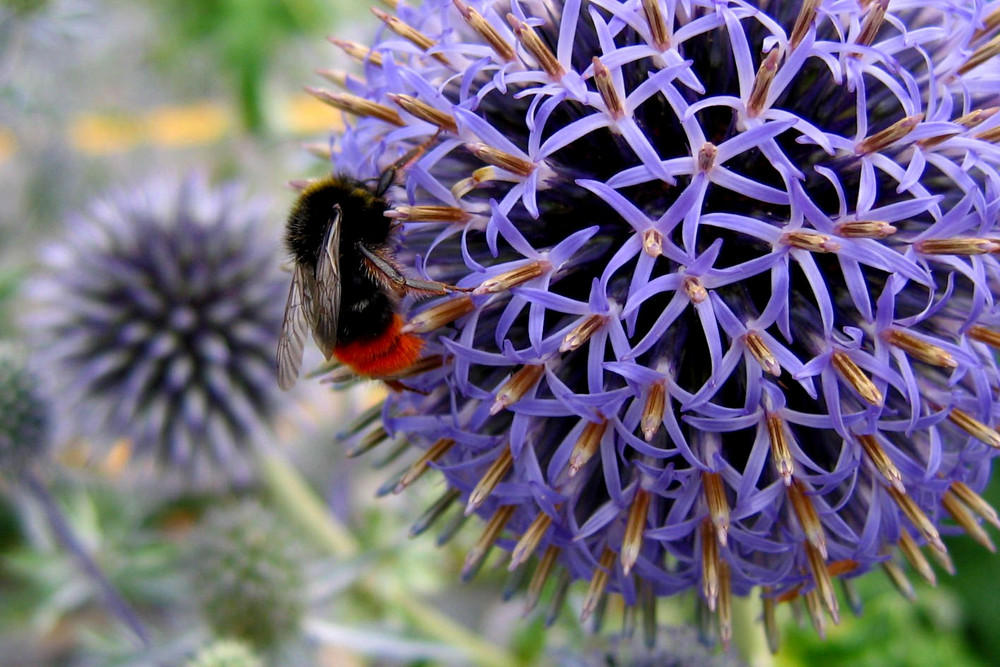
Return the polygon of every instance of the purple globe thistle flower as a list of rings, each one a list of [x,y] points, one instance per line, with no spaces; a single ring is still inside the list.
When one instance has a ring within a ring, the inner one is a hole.
[[[511,552],[511,570],[530,568],[527,605],[534,606],[547,579],[555,578],[557,605],[573,579],[590,581],[582,615],[589,616],[612,591],[651,618],[657,598],[695,588],[729,640],[731,596],[761,594],[770,630],[776,601],[802,596],[818,628],[840,614],[833,584],[881,566],[906,589],[900,558],[934,582],[925,550],[951,569],[941,535],[964,531],[993,548],[979,522],[998,518],[979,496],[1000,441],[997,363],[1000,230],[1000,5],[969,0],[769,3],[686,0],[426,0],[416,8],[400,3],[371,46],[334,42],[363,62],[364,77],[326,71],[346,92],[313,91],[319,98],[358,117],[332,155],[335,170],[366,178],[433,136],[425,155],[410,167],[388,215],[402,224],[400,258],[426,277],[472,290],[412,306],[407,331],[427,333],[427,360],[384,402],[381,425],[365,426],[357,452],[393,435],[416,445],[424,454],[384,488],[406,488],[430,466],[441,470],[450,488],[413,529],[418,533],[456,502],[488,522],[465,567],[471,575],[496,543]]]
[[[180,180],[155,180],[96,201],[87,214],[72,220],[67,239],[45,249],[43,260],[46,271],[30,291],[37,306],[31,325],[42,336],[42,362],[72,412],[72,429],[103,439],[129,438],[137,455],[154,455],[162,463],[191,470],[209,463],[223,463],[231,474],[238,474],[239,452],[257,439],[278,405],[271,365],[284,288],[278,267],[277,245],[263,231],[264,206],[246,201],[238,187],[212,188],[202,175]]]

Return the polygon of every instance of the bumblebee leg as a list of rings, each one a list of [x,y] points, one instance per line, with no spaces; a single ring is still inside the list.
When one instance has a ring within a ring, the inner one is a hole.
[[[461,288],[445,283],[407,277],[401,273],[397,266],[390,260],[363,244],[359,242],[358,247],[373,275],[387,286],[397,291],[431,295],[440,295],[452,292],[464,292],[471,290],[468,288]]]

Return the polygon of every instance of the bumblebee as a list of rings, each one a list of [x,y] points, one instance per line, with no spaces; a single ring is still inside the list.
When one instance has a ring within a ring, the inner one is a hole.
[[[440,282],[416,279],[405,276],[393,259],[390,241],[396,225],[386,214],[391,207],[385,196],[399,171],[422,154],[424,147],[417,147],[383,172],[375,182],[367,182],[340,173],[306,186],[289,214],[285,232],[285,246],[292,257],[293,275],[281,329],[276,358],[278,384],[283,390],[293,386],[299,373],[305,342],[309,333],[328,361],[333,357],[363,377],[386,378],[398,375],[418,361],[424,341],[413,333],[402,333],[403,321],[398,311],[398,299],[402,294],[439,295],[460,289]]]

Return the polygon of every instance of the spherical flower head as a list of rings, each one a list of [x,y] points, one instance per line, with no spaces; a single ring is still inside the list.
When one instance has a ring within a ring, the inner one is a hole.
[[[50,443],[50,405],[42,396],[37,378],[30,372],[25,361],[24,351],[8,343],[0,343],[0,474],[15,478],[33,462],[43,457],[48,451]]]
[[[138,455],[154,455],[159,462],[185,469],[238,460],[237,453],[255,441],[276,410],[278,396],[271,365],[285,287],[278,268],[280,254],[263,225],[264,206],[246,201],[237,186],[211,187],[203,176],[196,175],[180,180],[154,180],[107,196],[70,222],[66,239],[44,251],[45,276],[31,289],[37,305],[31,327],[44,339],[39,346],[47,370],[72,411],[73,426],[101,440],[130,439]]]
[[[315,94],[358,118],[333,152],[334,169],[369,179],[416,145],[427,146],[391,197],[402,229],[399,259],[417,273],[469,290],[410,305],[407,331],[427,333],[426,358],[385,402],[382,429],[425,450],[396,486],[405,487],[431,464],[444,474],[450,490],[417,527],[421,529],[453,501],[488,521],[465,569],[472,574],[495,543],[511,551],[511,568],[533,567],[527,592],[531,606],[548,578],[588,581],[584,617],[612,591],[652,615],[656,598],[695,589],[729,639],[732,596],[761,595],[768,620],[779,602],[803,596],[818,628],[840,614],[832,582],[882,566],[906,590],[900,559],[933,581],[925,551],[950,567],[941,534],[963,530],[993,548],[979,522],[997,518],[978,496],[1000,443],[998,390],[1000,203],[1000,4],[967,1],[762,3],[686,0],[427,0],[415,7],[400,3],[395,16],[374,10],[384,25],[371,47],[339,43],[363,63],[364,77],[327,73],[348,90]]]
[[[304,556],[299,544],[271,512],[255,501],[245,501],[236,505],[215,510],[205,518],[190,554],[191,581],[205,618],[217,638],[237,638],[258,650],[274,648],[297,633],[305,607],[305,584],[302,571]]]
[[[186,667],[263,667],[263,663],[246,644],[235,640],[221,639],[204,648],[193,658],[187,663]]]

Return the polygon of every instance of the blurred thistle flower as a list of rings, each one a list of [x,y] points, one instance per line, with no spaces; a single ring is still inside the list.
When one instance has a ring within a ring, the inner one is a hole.
[[[275,649],[282,641],[294,637],[299,628],[306,605],[305,579],[302,571],[305,555],[303,549],[271,512],[255,501],[244,501],[235,505],[214,510],[205,517],[189,558],[192,585],[206,620],[217,638],[236,638],[259,650]]]
[[[224,639],[216,641],[203,649],[191,660],[187,663],[187,667],[263,667],[263,662],[242,642]]]
[[[701,641],[696,630],[689,627],[665,627],[658,631],[659,638],[656,648],[647,648],[625,638],[612,638],[608,640],[609,646],[591,649],[577,647],[571,650],[558,651],[552,657],[552,663],[558,667],[739,667],[745,664],[735,656],[732,651],[718,652]]]
[[[36,377],[29,371],[25,358],[24,351],[8,343],[0,343],[0,475],[17,480],[36,461],[45,458],[50,448],[50,404],[43,397]]]
[[[109,439],[130,438],[138,455],[154,454],[160,462],[187,469],[211,462],[229,466],[236,462],[235,453],[253,444],[277,408],[277,394],[271,364],[285,287],[278,270],[277,244],[263,228],[263,206],[246,202],[235,185],[212,189],[202,175],[174,181],[155,180],[133,189],[121,190],[95,203],[87,215],[72,220],[66,240],[45,250],[46,275],[33,286],[32,298],[39,304],[31,324],[43,339],[38,350],[83,433]]]
[[[424,454],[384,488],[401,490],[432,466],[442,471],[450,488],[413,529],[419,533],[457,502],[488,521],[464,568],[471,576],[495,544],[511,551],[511,569],[528,578],[529,609],[552,578],[558,606],[571,580],[589,580],[582,616],[590,616],[613,591],[655,624],[656,599],[693,589],[716,616],[723,641],[731,636],[731,597],[761,594],[772,647],[775,603],[802,597],[819,631],[840,613],[832,579],[847,580],[880,565],[904,591],[910,591],[899,557],[932,583],[936,578],[922,548],[951,570],[942,535],[965,531],[993,550],[980,519],[997,524],[997,515],[979,497],[1000,442],[998,389],[1000,206],[1000,4],[957,0],[770,3],[706,0],[426,0],[418,8],[399,3],[396,17],[373,9],[385,25],[371,48],[339,40],[334,43],[363,62],[364,76],[324,71],[347,92],[314,91],[318,98],[359,117],[331,156],[335,170],[368,179],[413,146],[441,132],[407,174],[389,215],[403,225],[400,259],[426,276],[473,290],[412,306],[406,331],[429,333],[425,359],[384,404],[381,425],[364,419],[357,452],[391,437],[415,444]]]

